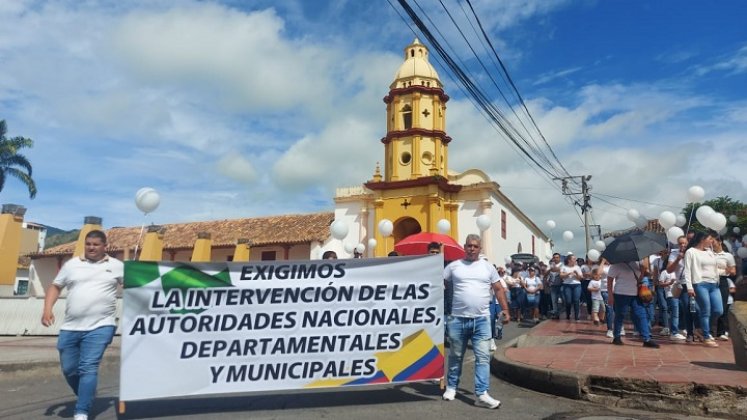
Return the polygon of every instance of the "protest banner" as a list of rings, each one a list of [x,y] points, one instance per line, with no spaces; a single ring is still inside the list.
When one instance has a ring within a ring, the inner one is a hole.
[[[180,396],[396,383],[439,378],[443,375],[444,355],[442,256],[366,259],[225,263],[125,262],[120,387],[120,401],[126,401]]]

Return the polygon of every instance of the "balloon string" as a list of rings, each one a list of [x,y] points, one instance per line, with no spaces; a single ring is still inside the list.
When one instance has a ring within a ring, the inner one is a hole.
[[[144,230],[145,220],[143,220],[137,242],[136,243],[133,260],[137,260],[137,255],[140,241],[141,241],[143,234]]]
[[[695,208],[695,203],[693,203],[693,205],[691,209],[691,212],[689,217],[687,229],[685,233],[685,237],[688,234],[691,226],[692,218]]]

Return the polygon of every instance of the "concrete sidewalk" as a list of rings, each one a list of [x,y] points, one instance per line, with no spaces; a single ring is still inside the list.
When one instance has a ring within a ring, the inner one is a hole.
[[[692,415],[743,418],[747,410],[747,371],[741,370],[736,366],[731,342],[719,341],[719,348],[711,348],[699,343],[689,344],[654,335],[654,340],[662,346],[658,349],[643,348],[641,340],[632,336],[633,325],[626,325],[627,335],[623,340],[624,346],[612,345],[604,326],[595,326],[589,321],[578,322],[547,320],[532,328],[524,335],[506,344],[495,356],[493,362],[493,373],[503,379],[523,387],[566,397],[587,400],[610,406],[650,410],[654,412],[673,412]]]

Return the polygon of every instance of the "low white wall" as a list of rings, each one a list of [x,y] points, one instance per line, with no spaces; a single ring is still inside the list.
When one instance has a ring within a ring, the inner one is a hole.
[[[44,305],[44,299],[32,297],[0,297],[0,335],[59,335],[59,326],[63,323],[66,302],[64,298],[59,298],[54,307],[54,313],[56,320],[55,325],[49,328],[45,327],[40,323]],[[116,316],[118,325],[121,316],[122,304],[122,300],[117,298],[117,307]],[[117,332],[119,334],[119,326]]]

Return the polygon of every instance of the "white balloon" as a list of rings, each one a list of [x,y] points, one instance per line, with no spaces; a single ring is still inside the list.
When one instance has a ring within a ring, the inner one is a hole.
[[[677,220],[677,216],[673,212],[669,211],[664,211],[660,213],[658,221],[662,227],[666,230],[675,225]]]
[[[614,241],[616,239],[613,237],[608,237],[604,239],[605,246],[606,245],[608,245]]]
[[[728,219],[729,219],[730,222],[735,223],[738,221],[738,217],[735,215],[730,215]]]
[[[741,231],[740,227],[736,226],[735,226],[732,231],[734,232],[732,233],[739,234]]]
[[[382,219],[379,223],[378,227],[379,231],[382,236],[387,237],[391,235],[393,231],[393,224],[390,220],[386,219]]]
[[[606,248],[606,244],[604,241],[600,240],[599,240],[595,242],[594,248],[599,251],[601,252],[605,250]]]
[[[682,227],[687,223],[687,219],[684,215],[680,214],[676,216],[676,219],[675,226]]]
[[[375,238],[372,238],[368,240],[368,248],[371,249],[375,249],[377,245],[377,242]]]
[[[688,202],[691,203],[697,203],[703,199],[705,192],[703,188],[699,186],[695,185],[696,186],[691,186],[688,190],[687,194]]]
[[[745,246],[738,248],[737,253],[738,256],[743,259],[747,259],[747,247],[743,247]]]
[[[504,261],[507,265],[508,264],[512,262],[512,260],[510,256],[506,256],[505,258],[504,256]]]
[[[553,220],[547,220],[546,224],[548,228],[552,230],[553,229],[556,227],[556,222]]]
[[[146,214],[153,212],[160,204],[160,197],[158,193],[155,189],[148,187],[144,187],[137,191],[135,198],[135,202],[138,209]]]
[[[724,226],[721,230],[718,231],[719,235],[721,235],[723,237],[728,231],[728,227]]]
[[[566,230],[568,231],[564,231],[562,235],[563,239],[568,242],[572,240],[573,240],[574,236],[573,232]]]
[[[365,245],[361,243],[359,243],[359,244],[355,246],[355,250],[360,254],[363,254],[365,251]]]
[[[716,212],[711,207],[706,205],[702,205],[695,211],[696,218],[701,225],[708,227],[710,215]]]
[[[351,243],[345,243],[344,245],[344,249],[346,253],[351,254],[355,248],[355,246]]]
[[[481,230],[479,231],[484,231],[488,229],[490,227],[491,223],[490,216],[484,214],[477,217],[476,221],[477,227]]]
[[[330,229],[332,237],[339,240],[343,240],[348,234],[349,228],[346,222],[342,220],[335,220],[331,225]]]
[[[595,249],[590,249],[587,254],[587,256],[590,261],[595,262],[599,260],[601,254],[599,250]]]
[[[451,226],[450,222],[446,219],[440,219],[437,223],[437,229],[439,233],[443,234],[447,234],[451,231]]]
[[[710,228],[716,231],[720,231],[725,228],[726,224],[727,224],[727,220],[726,216],[721,213],[715,212],[709,216]]]
[[[670,243],[675,244],[679,243],[677,242],[679,237],[684,236],[684,233],[682,229],[676,226],[669,228],[666,233],[667,239]]]
[[[627,217],[630,221],[634,222],[640,217],[640,213],[635,209],[629,209],[627,212]]]

